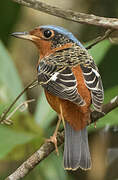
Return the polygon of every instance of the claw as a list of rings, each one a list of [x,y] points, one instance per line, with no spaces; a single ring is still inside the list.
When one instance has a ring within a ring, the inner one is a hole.
[[[52,134],[54,135],[49,138],[51,139],[46,139],[46,142],[50,142],[54,144],[57,155],[58,157],[59,155],[59,153],[57,143],[57,139],[55,134]]]

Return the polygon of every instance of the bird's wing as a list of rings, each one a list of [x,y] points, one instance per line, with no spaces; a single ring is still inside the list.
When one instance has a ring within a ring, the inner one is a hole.
[[[38,67],[38,78],[39,84],[40,84],[49,92],[53,95],[60,97],[62,99],[68,100],[78,105],[82,105],[81,106],[85,105],[85,102],[78,92],[77,87],[77,83],[74,75],[72,71],[69,67],[64,68],[62,67],[57,67],[56,65],[47,63],[48,62],[41,61]]]
[[[93,61],[89,66],[81,65],[81,69],[82,69],[85,82],[85,83],[87,87],[91,92],[92,99],[92,103],[95,109],[95,110],[100,111],[101,111],[101,107],[103,103],[104,97],[104,92],[101,78],[99,73],[98,70],[97,66],[96,66]]]

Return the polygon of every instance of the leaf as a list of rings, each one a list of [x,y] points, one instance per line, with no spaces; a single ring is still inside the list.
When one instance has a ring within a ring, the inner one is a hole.
[[[16,97],[21,91],[22,89],[22,84],[15,66],[14,65],[14,64],[8,53],[3,45],[1,41],[0,42],[0,113],[2,107],[2,110],[5,104],[10,104]],[[22,96],[20,100],[18,101],[20,102],[25,100],[25,96]]]
[[[0,127],[0,159],[4,158],[12,149],[19,145],[21,145],[27,143],[33,139],[34,137],[35,136],[29,133],[19,132],[14,131],[9,128],[3,126],[3,125],[1,126]]]
[[[109,126],[118,125],[118,108],[117,108],[113,110],[109,113],[99,120],[97,122],[97,129],[102,128],[106,126]],[[105,102],[103,103],[107,103],[116,96],[118,95],[118,86],[114,87],[110,89],[105,91]],[[95,129],[93,124],[89,126],[88,129],[89,131],[93,131],[97,130]]]
[[[101,42],[92,47],[89,51],[89,52],[92,56],[93,57],[96,64],[98,65],[102,60],[107,52],[111,46],[111,43],[107,40],[105,40]]]
[[[45,91],[43,91],[38,101],[38,102],[35,114],[35,119],[37,123],[42,127],[40,128],[44,128],[44,129],[48,128],[48,127],[52,120],[56,117],[56,113],[49,105],[45,97],[44,92]]]

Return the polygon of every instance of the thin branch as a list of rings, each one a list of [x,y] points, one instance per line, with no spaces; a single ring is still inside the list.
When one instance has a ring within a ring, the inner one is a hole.
[[[34,99],[29,99],[31,100],[27,100],[18,105],[6,118],[1,122],[1,124],[5,124],[10,125],[13,123],[11,119],[11,117],[15,114],[17,110],[23,107],[24,109],[21,111],[25,111],[23,110],[27,109],[28,105],[28,103],[30,103],[36,100]]]
[[[68,10],[54,6],[48,4],[39,0],[12,0],[22,5],[35,9],[54,16],[59,17],[72,21],[84,24],[87,24],[97,26],[103,27],[109,29],[118,29],[118,19],[116,18],[111,18],[101,17],[90,14],[81,13],[70,10]]]
[[[18,169],[5,179],[6,180],[18,180],[22,178],[28,174],[31,170],[35,168],[35,166],[39,164],[42,160],[46,158],[49,154],[55,150],[55,146],[51,143],[47,142],[45,143],[41,146],[39,150],[38,150],[22,164]],[[104,113],[101,113],[94,111],[91,113],[91,123],[95,122],[100,118],[101,118],[114,109],[118,107],[118,96],[116,96],[116,97],[112,99],[109,103],[105,104],[102,109]],[[62,143],[63,145],[64,140],[64,131],[60,133],[58,133],[57,138],[58,145],[59,147]]]
[[[104,35],[100,36],[95,39],[93,43],[86,47],[87,50],[90,49],[97,44],[110,36],[110,34],[115,30],[111,29],[109,29],[105,31]]]
[[[33,80],[30,84],[26,86],[23,90],[16,98],[8,108],[1,114],[0,119],[0,123],[7,121],[6,120],[7,115],[10,111],[11,109],[16,103],[19,99],[27,90],[32,88],[38,84],[38,82],[36,78],[35,80]]]

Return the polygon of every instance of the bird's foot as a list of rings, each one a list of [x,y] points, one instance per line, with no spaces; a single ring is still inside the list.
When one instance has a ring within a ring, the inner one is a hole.
[[[54,144],[57,155],[59,156],[59,153],[57,143],[57,138],[55,132],[52,137],[51,135],[49,139],[46,139],[46,142],[50,142]]]

